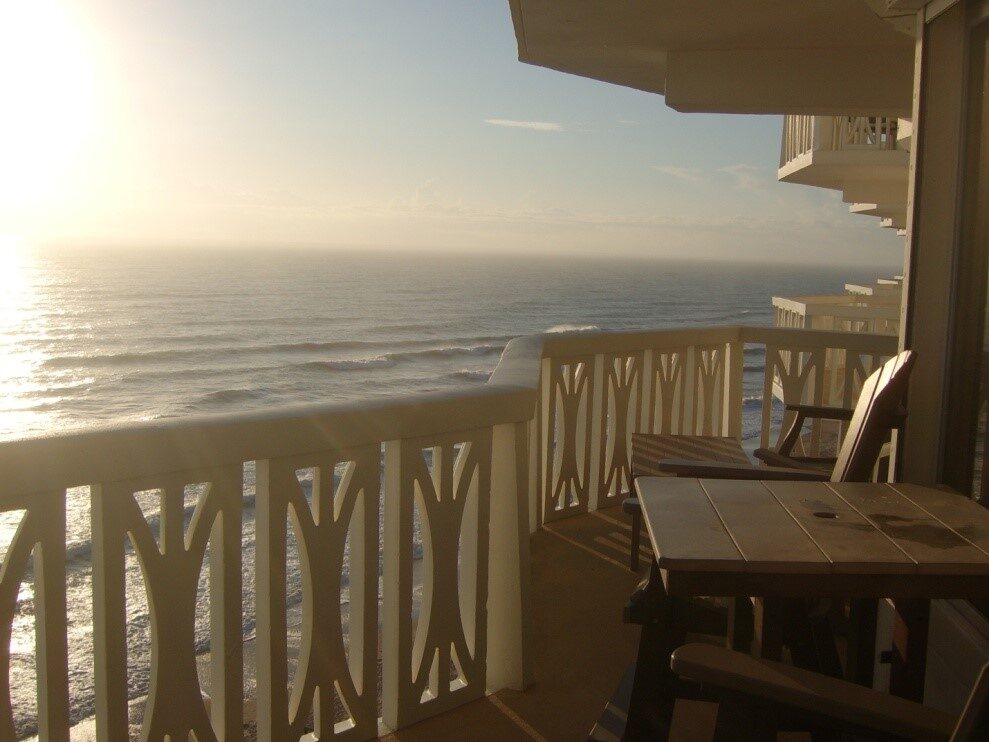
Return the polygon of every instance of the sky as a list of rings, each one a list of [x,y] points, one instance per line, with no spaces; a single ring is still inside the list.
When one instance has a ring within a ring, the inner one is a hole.
[[[874,218],[849,214],[838,192],[776,182],[781,117],[681,114],[666,107],[662,97],[520,63],[506,0],[438,2],[195,0],[0,0],[0,87],[6,97],[0,122],[0,246],[18,244],[158,248],[170,246],[291,246],[520,252],[578,252],[892,266],[902,262],[903,241]]]

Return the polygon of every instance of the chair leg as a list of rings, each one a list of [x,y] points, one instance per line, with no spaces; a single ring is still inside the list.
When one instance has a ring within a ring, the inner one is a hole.
[[[642,520],[641,504],[635,496],[629,494],[622,502],[622,511],[631,516],[631,536],[630,559],[630,570],[637,573],[639,569],[639,552],[641,540]]]
[[[727,626],[728,631],[726,639],[728,648],[743,652],[749,652],[752,644],[754,629],[754,620],[752,603],[747,596],[730,598]]]
[[[639,559],[642,519],[640,511],[632,514],[631,536],[630,559],[630,570],[637,573],[639,569]]]
[[[878,611],[878,601],[874,599],[854,599],[850,602],[848,642],[848,667],[846,675],[851,681],[867,687],[872,687],[873,682],[876,642],[876,626]]]

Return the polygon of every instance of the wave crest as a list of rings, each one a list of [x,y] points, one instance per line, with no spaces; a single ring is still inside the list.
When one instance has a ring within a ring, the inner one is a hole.
[[[552,326],[545,331],[548,334],[552,334],[572,332],[585,332],[600,331],[600,327],[592,324],[584,325],[570,324],[564,323]]]

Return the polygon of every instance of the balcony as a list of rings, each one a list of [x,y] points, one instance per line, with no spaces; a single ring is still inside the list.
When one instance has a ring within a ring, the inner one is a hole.
[[[898,332],[900,310],[898,294],[883,294],[875,296],[848,294],[790,297],[772,297],[776,327],[782,327],[853,332],[896,336]]]
[[[898,138],[900,126],[896,118],[877,116],[819,116],[787,115],[784,121],[778,179],[785,182],[802,184],[842,191],[844,200],[853,212],[889,219],[891,227],[904,228],[905,222],[909,161],[908,140]]]
[[[634,635],[620,625],[620,609],[633,578],[619,568],[627,541],[622,522],[610,511],[630,485],[629,439],[633,431],[742,435],[747,373],[761,386],[758,440],[765,446],[778,422],[771,391],[777,385],[791,401],[852,403],[865,376],[897,348],[894,336],[801,329],[734,326],[632,333],[583,333],[519,338],[509,344],[488,384],[480,389],[370,402],[125,427],[0,444],[0,511],[17,523],[0,578],[0,617],[8,633],[26,619],[17,606],[31,595],[36,636],[35,650],[3,654],[6,677],[15,669],[19,683],[2,689],[1,737],[65,738],[70,722],[68,655],[76,658],[87,627],[69,626],[67,604],[66,523],[81,500],[91,511],[92,537],[91,565],[93,574],[92,653],[81,666],[73,659],[73,684],[92,670],[96,726],[102,738],[121,739],[140,728],[146,738],[239,738],[247,719],[263,740],[297,739],[334,732],[344,739],[370,739],[470,704],[464,714],[494,713],[552,736],[578,726],[581,735],[607,699],[598,685],[613,687],[632,654]],[[9,700],[32,672],[37,676],[37,712],[29,718],[14,713]],[[132,617],[144,611],[150,623],[150,656],[136,657],[128,640]],[[134,708],[128,665],[146,662],[150,679],[144,704]],[[611,642],[593,683],[580,676],[600,631]],[[840,358],[840,379],[827,377],[827,358]],[[256,624],[255,639],[244,643],[244,626]],[[208,591],[208,611],[196,598]]]

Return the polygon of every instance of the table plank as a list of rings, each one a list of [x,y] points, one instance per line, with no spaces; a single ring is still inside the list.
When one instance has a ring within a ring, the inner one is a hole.
[[[890,486],[985,553],[989,556],[989,510],[967,496],[950,491],[913,484],[903,484],[897,483]]]
[[[917,562],[917,572],[928,574],[989,574],[989,557],[983,552],[891,487],[872,483],[834,483],[827,485]]]
[[[746,562],[747,571],[813,573],[825,573],[831,570],[831,562],[789,513],[761,482],[706,479],[699,482]]]
[[[643,519],[649,532],[657,562],[662,569],[688,568],[693,571],[745,571],[745,561],[714,508],[696,479],[660,477],[639,477],[634,482],[643,512]]]
[[[763,483],[769,491],[807,532],[833,565],[833,571],[841,573],[859,573],[904,574],[915,573],[917,569],[916,561],[878,530],[868,520],[834,492],[826,483],[771,481]],[[834,514],[832,518],[818,514]]]

